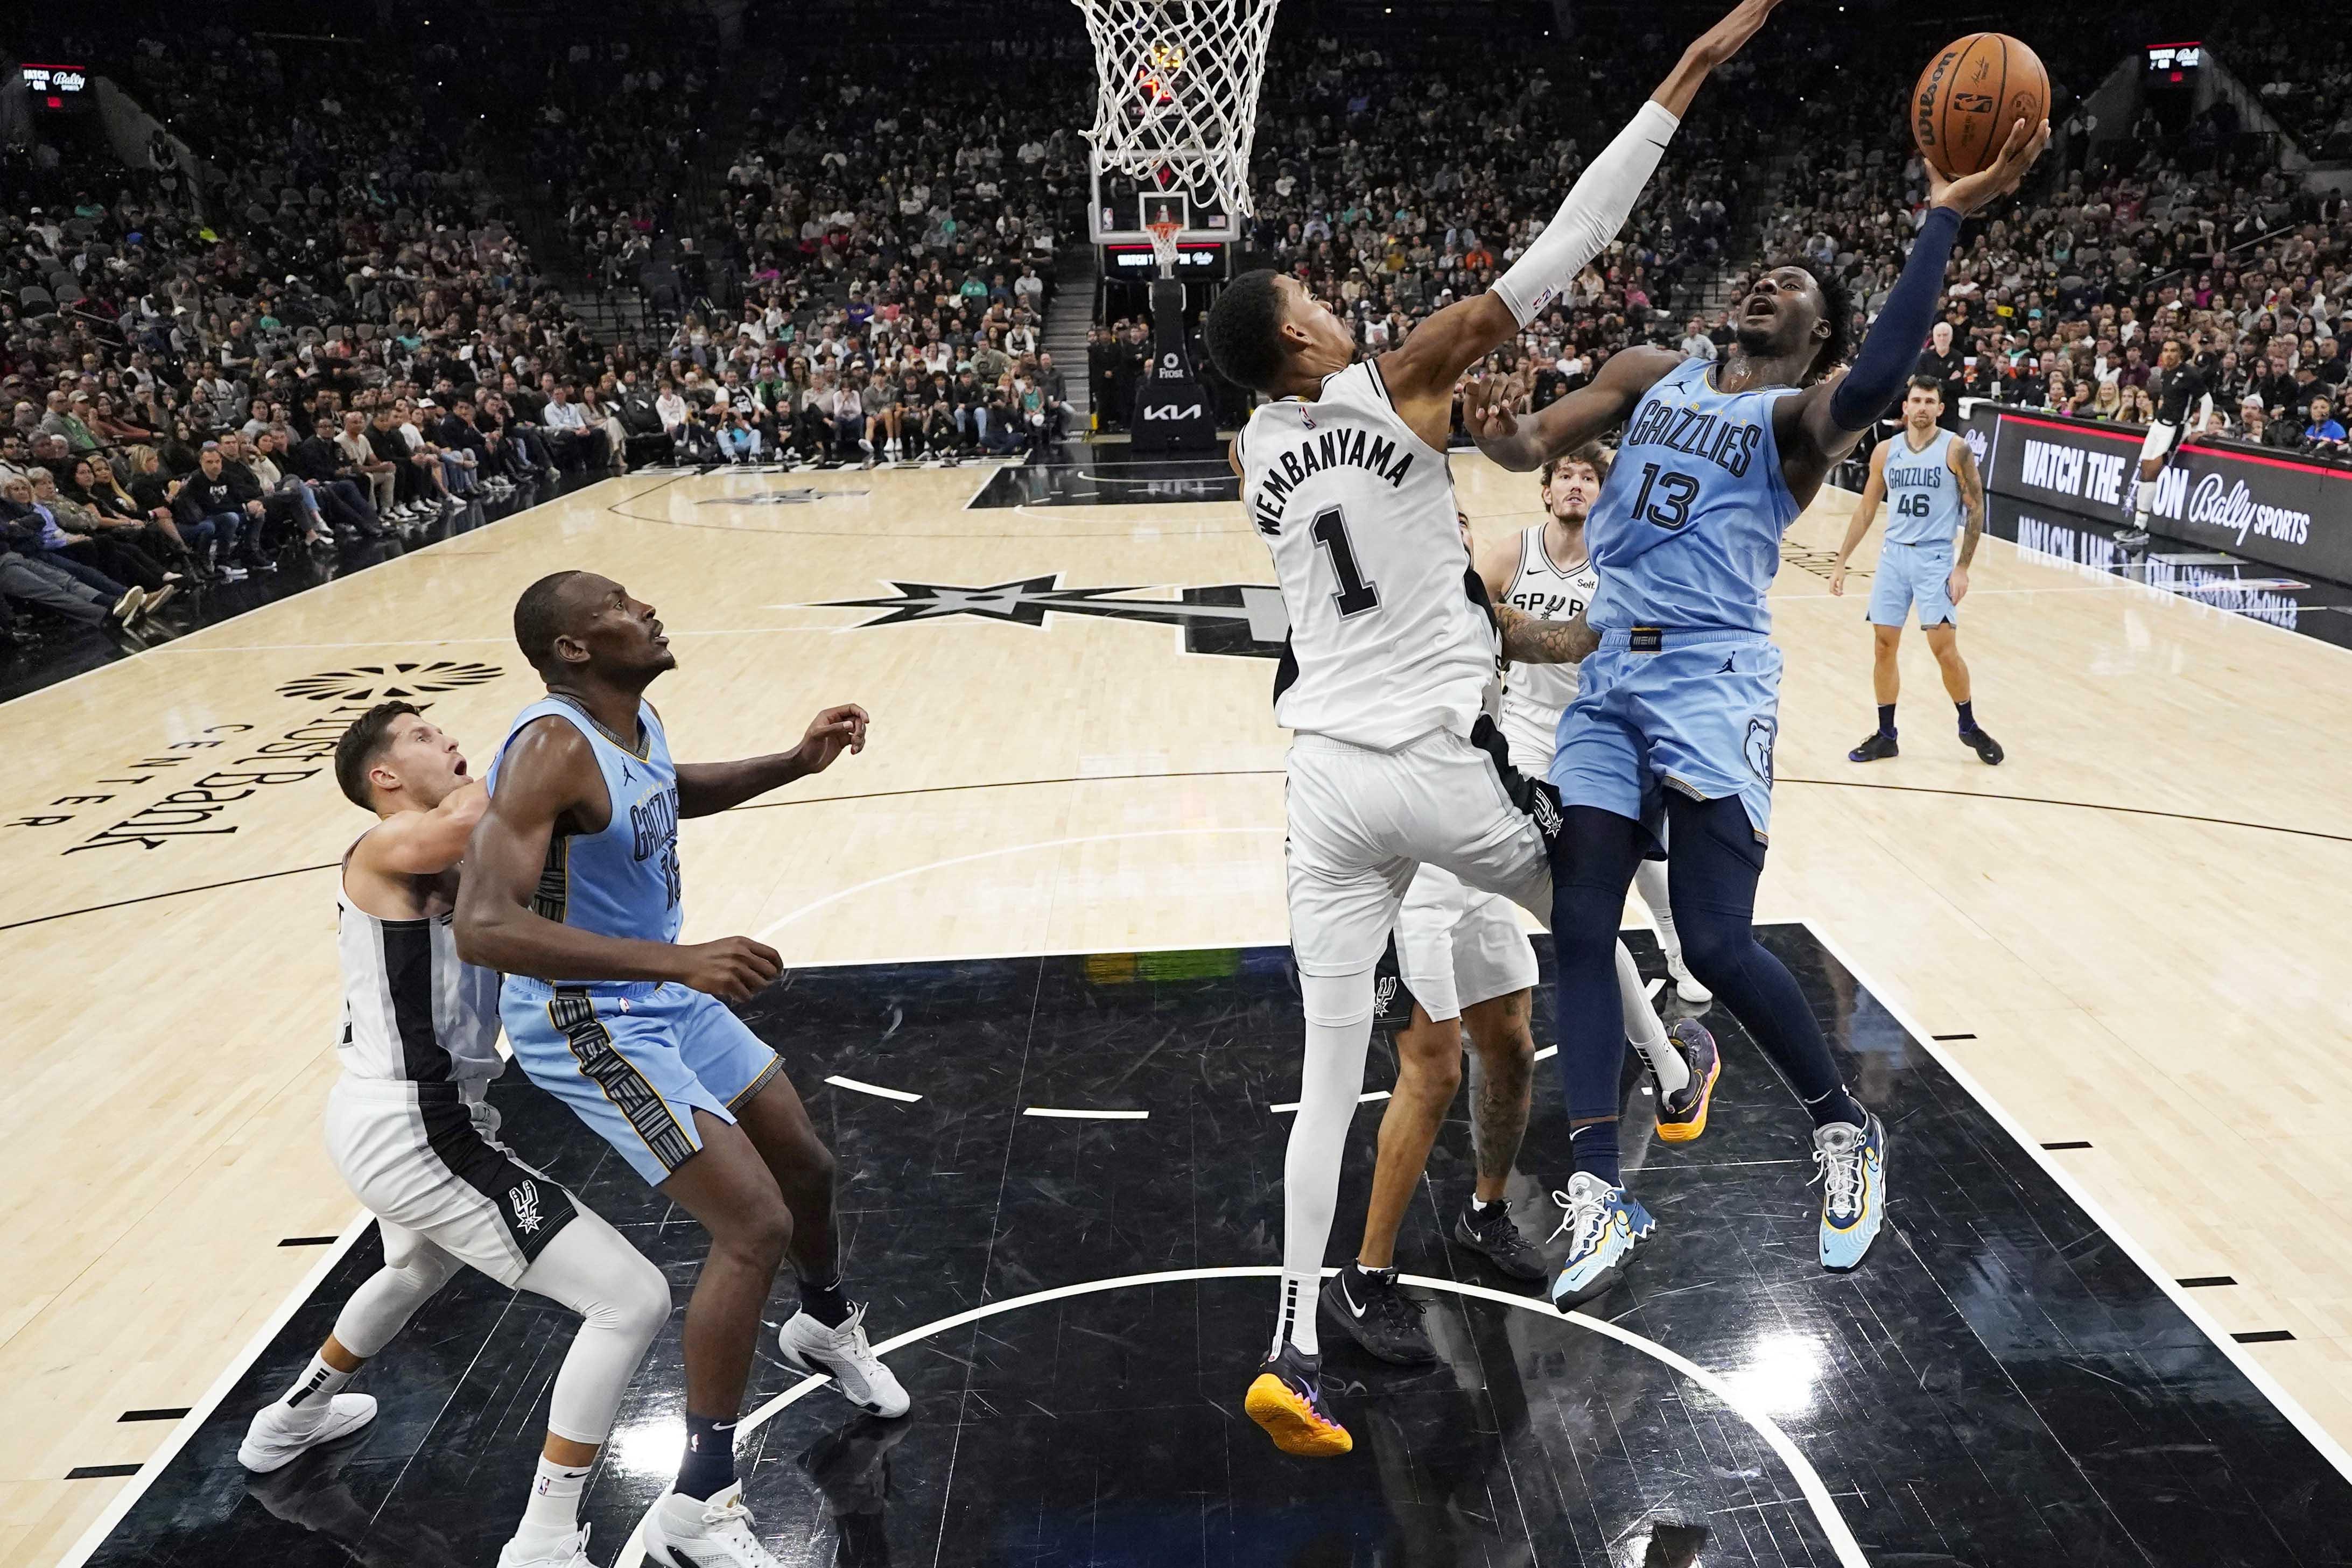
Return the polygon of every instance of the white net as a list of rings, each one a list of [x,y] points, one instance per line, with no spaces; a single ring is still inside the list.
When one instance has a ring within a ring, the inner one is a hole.
[[[1086,17],[1096,60],[1098,89],[1095,122],[1089,135],[1101,168],[1242,216],[1249,214],[1248,165],[1270,34],[1278,0],[1076,0]]]

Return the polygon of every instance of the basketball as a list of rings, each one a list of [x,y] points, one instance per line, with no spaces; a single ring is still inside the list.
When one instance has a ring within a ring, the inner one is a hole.
[[[1979,172],[1996,160],[2011,127],[2020,118],[2035,126],[2046,117],[2051,97],[2048,74],[2037,53],[2019,39],[2005,34],[1979,32],[1963,37],[1938,51],[1921,73],[1913,96],[1912,127],[1916,146],[1929,162],[1951,177]]]

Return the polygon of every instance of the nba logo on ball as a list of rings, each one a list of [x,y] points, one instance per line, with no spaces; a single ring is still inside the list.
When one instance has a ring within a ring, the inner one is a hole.
[[[1975,33],[1960,38],[1938,52],[1921,74],[1914,90],[1913,131],[1919,152],[1945,176],[1957,178],[1978,172],[1995,162],[2015,122],[2022,119],[2031,128],[2046,117],[2050,96],[2048,76],[2037,55],[2021,40],[1998,33]]]

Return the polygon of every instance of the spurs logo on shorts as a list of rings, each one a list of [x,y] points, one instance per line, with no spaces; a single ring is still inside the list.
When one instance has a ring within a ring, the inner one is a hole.
[[[526,1237],[535,1235],[544,1222],[536,1184],[527,1180],[509,1189],[508,1197],[514,1223],[519,1231]]]

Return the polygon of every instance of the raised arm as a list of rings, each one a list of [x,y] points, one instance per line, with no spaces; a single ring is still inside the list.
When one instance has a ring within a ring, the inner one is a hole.
[[[1488,291],[1435,313],[1412,330],[1400,347],[1378,360],[1379,374],[1409,425],[1442,448],[1454,385],[1465,370],[1508,340],[1554,298],[1621,230],[1696,92],[1712,70],[1730,58],[1759,28],[1780,0],[1744,0],[1685,50],[1677,65],[1613,141],[1587,165],[1553,219]]]
[[[1849,559],[1868,531],[1885,496],[1885,468],[1889,448],[1884,443],[1870,455],[1867,481],[1852,516],[1848,530],[1837,553],[1830,579],[1830,590],[1833,596],[1843,596]]]
[[[488,793],[480,781],[470,781],[449,794],[431,811],[399,811],[381,821],[354,845],[348,863],[352,869],[381,875],[432,876],[446,871],[464,859],[470,835],[488,807]]]
[[[1790,491],[1801,505],[1809,503],[1830,470],[1879,419],[1912,372],[1941,298],[1944,274],[1963,218],[2016,188],[2050,140],[2047,120],[2032,126],[2021,119],[2016,121],[1999,158],[1982,172],[1958,179],[1948,178],[1929,165],[1931,208],[1895,284],[1848,371],[1833,374],[1775,405],[1773,430]]]
[[[1510,410],[1501,384],[1490,380],[1465,388],[1465,423],[1482,451],[1507,470],[1532,471],[1545,462],[1607,434],[1624,422],[1648,389],[1682,361],[1683,356],[1672,350],[1646,347],[1625,350],[1611,357],[1590,383],[1548,405],[1523,425]]]
[[[843,750],[862,751],[869,720],[865,709],[853,704],[826,708],[812,722],[800,746],[788,752],[719,763],[677,764],[677,770],[680,817],[690,818],[716,813],[799,779],[824,770]]]
[[[456,907],[455,936],[459,956],[471,964],[552,981],[675,981],[729,1001],[744,1001],[781,972],[774,951],[741,936],[686,946],[660,941],[608,936],[548,919],[531,906],[553,834],[567,821],[610,815],[611,803],[589,743],[577,728],[561,720],[541,720],[528,727],[513,742],[500,769],[499,787],[468,844]]]

